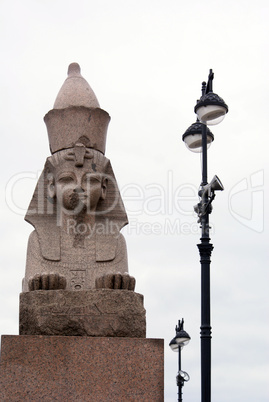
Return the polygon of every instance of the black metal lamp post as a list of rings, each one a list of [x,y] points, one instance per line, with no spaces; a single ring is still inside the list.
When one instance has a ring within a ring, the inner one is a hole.
[[[210,259],[213,246],[210,242],[209,231],[210,231],[209,220],[209,215],[212,211],[212,202],[215,197],[215,191],[225,189],[216,175],[208,185],[207,178],[207,149],[215,138],[206,125],[214,125],[220,123],[223,119],[228,111],[228,107],[223,100],[216,94],[212,92],[212,82],[215,74],[210,69],[207,85],[204,81],[202,84],[202,96],[195,106],[194,110],[197,115],[199,120],[187,129],[182,138],[188,148],[194,152],[202,152],[202,182],[198,194],[200,198],[200,202],[193,208],[198,215],[198,221],[201,225],[201,242],[198,246],[200,255],[201,269],[201,369],[201,402],[211,402],[211,334],[210,311]]]
[[[178,321],[178,327],[177,325],[175,329],[176,331],[176,336],[170,341],[169,345],[172,350],[176,352],[178,351],[178,374],[176,378],[177,382],[178,390],[178,402],[182,402],[182,388],[184,384],[184,382],[188,381],[190,377],[189,376],[186,372],[181,370],[181,349],[188,344],[191,338],[190,337],[186,331],[184,331],[183,324],[184,326],[184,321],[183,319]]]

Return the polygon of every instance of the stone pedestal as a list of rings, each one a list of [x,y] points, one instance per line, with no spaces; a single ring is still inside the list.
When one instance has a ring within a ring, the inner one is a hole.
[[[0,374],[0,402],[27,401],[35,401],[114,402],[139,402],[137,401],[160,402],[164,400],[164,360],[163,339],[118,338],[67,336],[6,336],[2,336]]]
[[[130,337],[135,338],[146,337],[146,323],[145,310],[143,304],[143,295],[127,290],[95,289],[84,291],[48,290],[41,290],[21,293],[20,298],[20,335],[50,335],[112,337]]]

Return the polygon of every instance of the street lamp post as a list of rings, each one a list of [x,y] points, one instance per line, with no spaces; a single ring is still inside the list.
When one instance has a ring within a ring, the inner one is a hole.
[[[178,351],[178,374],[176,378],[178,389],[178,402],[182,402],[182,388],[185,382],[189,381],[190,378],[187,372],[181,370],[181,349],[188,344],[191,338],[190,338],[189,334],[185,331],[183,327],[184,325],[184,319],[178,321],[178,327],[177,325],[175,329],[176,331],[176,336],[170,341],[169,345],[172,350],[176,352]]]
[[[190,126],[183,135],[182,139],[190,150],[194,152],[202,152],[202,180],[198,194],[201,201],[193,208],[198,215],[198,221],[201,225],[201,243],[197,245],[200,253],[201,273],[201,352],[201,402],[211,402],[211,334],[210,311],[210,257],[214,246],[210,243],[210,236],[209,215],[212,211],[212,202],[215,197],[215,191],[225,189],[217,176],[213,177],[212,181],[208,185],[207,172],[207,149],[215,138],[206,125],[214,125],[220,123],[223,119],[228,111],[228,107],[223,100],[217,94],[213,93],[212,84],[214,76],[213,71],[210,70],[207,85],[204,81],[202,84],[202,96],[195,106],[194,110],[198,118],[197,122]]]

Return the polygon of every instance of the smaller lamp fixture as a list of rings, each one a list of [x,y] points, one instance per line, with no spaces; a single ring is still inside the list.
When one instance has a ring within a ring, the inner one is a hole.
[[[198,152],[202,152],[202,134],[203,124],[197,120],[197,121],[190,126],[185,132],[182,137],[182,139],[185,143],[186,146],[190,151],[198,153]],[[207,148],[209,148],[211,144],[214,140],[214,136],[212,132],[210,131],[208,127],[206,127],[207,139]]]
[[[190,337],[188,333],[183,328],[184,321],[182,318],[181,322],[179,319],[177,327],[175,328],[176,332],[176,336],[170,341],[169,345],[173,351],[178,352],[178,373],[176,377],[176,381],[178,388],[178,401],[182,402],[182,387],[184,386],[184,382],[188,381],[190,378],[188,374],[184,371],[181,370],[181,350],[184,346],[188,344],[191,338]]]
[[[177,378],[176,376],[177,384],[177,385],[181,384],[185,384],[183,383],[186,382],[190,380],[190,377],[188,373],[182,370],[181,369],[178,373]]]
[[[180,347],[180,349],[187,345],[189,342],[191,338],[187,332],[183,329],[184,321],[182,318],[181,322],[179,319],[178,323],[178,327],[177,325],[175,329],[176,331],[176,336],[170,341],[169,345],[172,350],[176,352]]]
[[[215,125],[220,123],[228,112],[228,107],[222,98],[217,95],[218,94],[213,93],[212,87],[212,83],[214,76],[212,69],[210,69],[207,86],[205,82],[202,83],[202,95],[200,99],[197,103],[194,110],[197,115],[199,120],[203,123],[207,125]]]

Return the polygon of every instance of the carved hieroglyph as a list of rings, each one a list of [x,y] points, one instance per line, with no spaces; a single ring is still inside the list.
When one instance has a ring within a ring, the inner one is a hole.
[[[43,290],[53,291],[62,290],[68,292],[89,291],[95,289],[121,289],[125,291],[134,291],[135,279],[128,274],[127,254],[125,240],[120,231],[128,222],[127,217],[110,161],[104,156],[105,150],[107,130],[110,119],[108,113],[101,109],[98,101],[92,89],[80,73],[80,66],[73,62],[68,68],[68,76],[59,92],[53,108],[45,117],[52,156],[48,157],[28,209],[25,219],[34,226],[35,230],[29,236],[25,276],[23,280],[23,292]]]

